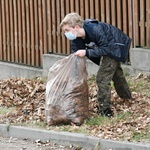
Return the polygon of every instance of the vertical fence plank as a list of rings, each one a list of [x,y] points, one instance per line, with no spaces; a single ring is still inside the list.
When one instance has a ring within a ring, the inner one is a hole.
[[[144,1],[142,0],[140,0],[140,40],[141,46],[144,46],[145,44],[145,19],[144,16],[145,18],[144,13],[144,9],[145,11],[144,5]]]
[[[31,65],[34,66],[35,64],[35,44],[34,33],[35,35],[34,28],[35,28],[34,21],[34,5],[33,7],[34,3],[33,5],[33,0],[30,0],[29,3],[29,10],[30,14],[29,12],[30,18],[30,29],[31,39],[30,44],[31,42],[30,46],[31,45],[30,47],[31,51],[31,56],[30,57],[31,61]]]
[[[121,5],[121,1],[119,0],[117,0],[117,17],[116,15],[117,19],[117,27],[122,30],[122,16],[121,15],[122,13],[121,8],[122,10]]]
[[[17,12],[17,5],[16,0],[13,0],[14,12],[14,39],[15,45],[14,43],[15,49],[15,62],[18,63],[19,61],[18,48],[18,31],[17,20],[18,22],[17,15],[18,17]]]
[[[74,0],[70,0],[70,12],[75,12],[75,8],[73,7],[75,7],[74,2]]]
[[[134,38],[133,35],[134,30],[133,32],[134,29],[133,27],[133,23],[132,19],[133,15],[131,14],[133,14],[133,10],[131,9],[133,9],[132,5],[132,1],[130,0],[128,0],[128,23],[127,21],[128,27],[128,33],[129,37],[133,39]],[[133,48],[134,43],[134,40],[132,40],[132,44],[131,44]]]
[[[56,29],[57,35],[57,50],[60,55],[61,51],[61,41],[60,30],[59,25],[61,20],[60,13],[60,0],[57,0],[56,5],[57,11],[56,15],[57,17],[56,16],[57,20],[57,25]]]
[[[90,0],[90,10],[89,8],[90,12],[90,18],[95,18],[94,11],[95,10],[94,7],[94,0]]]
[[[85,18],[84,13],[84,4],[85,4],[84,0],[80,0],[80,15],[84,18]]]
[[[110,24],[111,22],[110,11],[111,9],[110,0],[106,0],[106,13],[105,11],[106,15],[106,22]]]
[[[2,9],[1,4],[1,0],[0,1],[0,42],[1,40],[0,45],[0,60],[4,59],[3,58],[3,54],[2,56],[3,52],[2,54],[3,49],[2,44],[3,43],[2,40],[3,42],[2,35],[2,16],[1,18],[2,14],[2,11],[1,13]]]
[[[39,23],[38,21],[39,27],[39,54],[40,60],[40,64],[42,63],[42,59],[41,56],[42,58],[43,46],[43,41],[42,28],[42,15],[41,4],[41,0],[38,0],[38,17]]]
[[[69,4],[69,0],[61,0],[61,21],[65,16],[65,15],[69,13],[70,11],[69,7],[65,7]],[[61,36],[62,34],[62,53],[64,54],[68,54],[69,52],[70,41],[66,39],[66,38],[62,32]]]
[[[101,9],[100,7],[101,13],[101,21],[104,22],[105,22],[105,0],[101,0]]]
[[[38,7],[37,0],[34,0],[34,30],[35,36],[34,40],[35,48],[35,66],[40,66],[39,50],[39,35],[38,37],[39,33],[38,26],[39,28],[38,19]]]
[[[135,30],[134,28],[134,35],[135,33],[134,39],[135,37],[134,41],[135,39],[135,46],[139,46],[140,44],[139,31],[139,10],[138,6],[140,5],[138,2],[138,0],[134,0],[134,4],[133,2],[134,8],[134,13],[133,11],[134,15],[133,21],[135,22],[133,22]]]
[[[56,29],[56,3],[55,2],[57,1],[53,0],[52,1],[52,29],[53,43],[53,52],[56,53],[57,53],[57,42]]]
[[[5,0],[6,4],[5,2],[6,16],[6,38],[7,52],[7,61],[8,61],[12,60],[9,58],[11,57],[10,50],[10,28],[9,27],[10,25],[9,16],[10,18],[9,13],[9,9],[8,0]]]
[[[100,1],[99,0],[95,0],[95,19],[100,20]]]
[[[6,24],[5,20],[6,22],[5,13],[5,8],[4,10],[5,6],[5,2],[6,1],[2,0],[2,9],[3,7],[2,12],[2,28],[3,34],[2,32],[3,38],[3,43],[2,41],[3,47],[2,51],[3,49],[3,60],[7,61],[5,60],[7,60],[6,55]]]
[[[90,9],[90,4],[89,0],[86,0],[85,7],[85,19],[90,18],[90,17],[89,13],[90,15],[89,11],[90,13],[89,9],[90,11],[89,7]]]
[[[62,47],[64,48],[62,49],[64,53],[66,51],[67,54],[69,54],[70,53],[70,41],[66,39],[66,37],[64,35],[62,35],[62,42],[64,42],[62,43]],[[62,9],[63,15],[66,15],[71,12],[70,7],[66,7],[66,9],[64,7],[65,5],[69,4],[69,0],[65,0],[65,1],[63,5],[61,5],[62,6],[61,9]],[[64,47],[63,43],[66,43],[66,49]],[[76,0],[77,3],[77,0]],[[62,18],[62,19],[64,19]],[[66,11],[66,12],[65,11]],[[65,12],[65,13],[64,12]]]
[[[46,0],[42,0],[42,11],[43,25],[43,42],[44,44],[43,51],[44,49],[43,53],[46,54],[47,52],[47,25],[46,12]]]
[[[69,6],[70,0],[61,0],[61,3],[63,16],[62,20],[65,16],[66,15],[69,13],[70,13],[70,7],[66,7],[68,4]]]
[[[30,55],[31,57],[30,50],[31,46],[30,45],[30,40],[31,42],[30,35],[30,22],[29,9],[29,1],[27,0],[25,1],[26,11],[26,30],[27,38],[26,36],[27,40],[26,39],[27,44],[26,42],[27,48],[27,63],[29,66],[31,62]]]
[[[22,14],[21,12],[22,20],[22,38],[23,52],[23,57],[22,58],[24,59],[22,60],[24,64],[27,64],[27,53],[26,38],[26,20],[25,5],[25,1],[23,0],[21,0],[21,6]]]
[[[18,13],[18,40],[19,50],[18,48],[19,54],[19,63],[20,63],[24,62],[22,60],[22,53],[23,55],[22,50],[22,29],[21,25],[22,21],[21,12],[21,4],[20,0],[16,1],[18,2],[18,7],[17,5]]]
[[[79,12],[79,8],[80,8],[80,3],[79,3],[79,0],[75,0],[75,12],[77,12],[77,13],[81,13]],[[88,0],[87,0],[88,1]],[[88,3],[88,2],[87,2]]]
[[[127,2],[126,0],[123,0],[122,6],[123,10],[122,15],[123,13],[122,23],[123,21],[123,31],[127,34],[128,33],[127,28],[127,22],[128,24],[127,20],[127,5],[128,7]],[[125,11],[126,13],[124,13]]]
[[[150,0],[147,0],[146,3],[146,46],[150,46]]]
[[[13,15],[14,17],[13,12],[13,1],[9,1],[10,17],[10,39],[11,43],[10,44],[11,48],[10,46],[11,50],[10,48],[11,52],[10,51],[11,54],[11,61],[14,62],[15,61],[14,54],[14,22]]]
[[[52,23],[51,17],[52,15],[51,11],[52,9],[51,4],[51,0],[47,0],[47,19],[48,25],[47,29],[48,35],[48,52],[52,53],[53,50],[52,45],[53,47],[52,42],[52,25],[51,27]]]
[[[111,24],[115,26],[116,26],[116,0],[111,0],[111,19],[112,17]]]

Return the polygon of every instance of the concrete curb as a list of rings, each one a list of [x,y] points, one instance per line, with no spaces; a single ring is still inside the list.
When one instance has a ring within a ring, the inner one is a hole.
[[[49,141],[54,142],[65,145],[73,144],[74,145],[84,147],[89,149],[93,149],[98,150],[98,149],[103,150],[144,150],[150,150],[150,144],[148,143],[136,143],[124,142],[108,140],[101,139],[96,137],[88,136],[83,134],[77,133],[63,132],[59,132],[41,129],[35,129],[26,127],[18,126],[13,126],[2,124],[0,124],[0,136],[10,137],[25,138],[32,140],[36,140],[39,139],[42,141]]]

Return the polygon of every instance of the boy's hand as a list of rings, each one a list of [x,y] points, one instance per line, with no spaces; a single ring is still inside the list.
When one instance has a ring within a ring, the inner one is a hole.
[[[74,55],[81,57],[85,57],[86,53],[86,50],[79,50],[73,54],[76,54]]]

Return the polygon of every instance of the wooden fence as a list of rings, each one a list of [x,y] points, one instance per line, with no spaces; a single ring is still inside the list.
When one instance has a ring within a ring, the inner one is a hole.
[[[48,53],[66,54],[70,54],[70,41],[67,40],[60,30],[59,25],[61,21],[67,13],[72,12],[78,12],[84,19],[89,18],[95,18],[101,21],[109,23],[115,25],[129,35],[133,40],[132,46],[150,46],[150,0],[0,0],[0,60],[39,67],[42,67],[42,55]]]

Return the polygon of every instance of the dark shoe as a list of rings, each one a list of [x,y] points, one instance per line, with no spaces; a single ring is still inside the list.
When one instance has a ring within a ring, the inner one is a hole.
[[[121,95],[119,94],[118,94],[120,98],[125,99],[129,99],[133,100],[131,93],[125,93]]]
[[[106,109],[100,112],[100,113],[102,116],[111,117],[115,114],[113,112],[110,108],[106,108]]]

